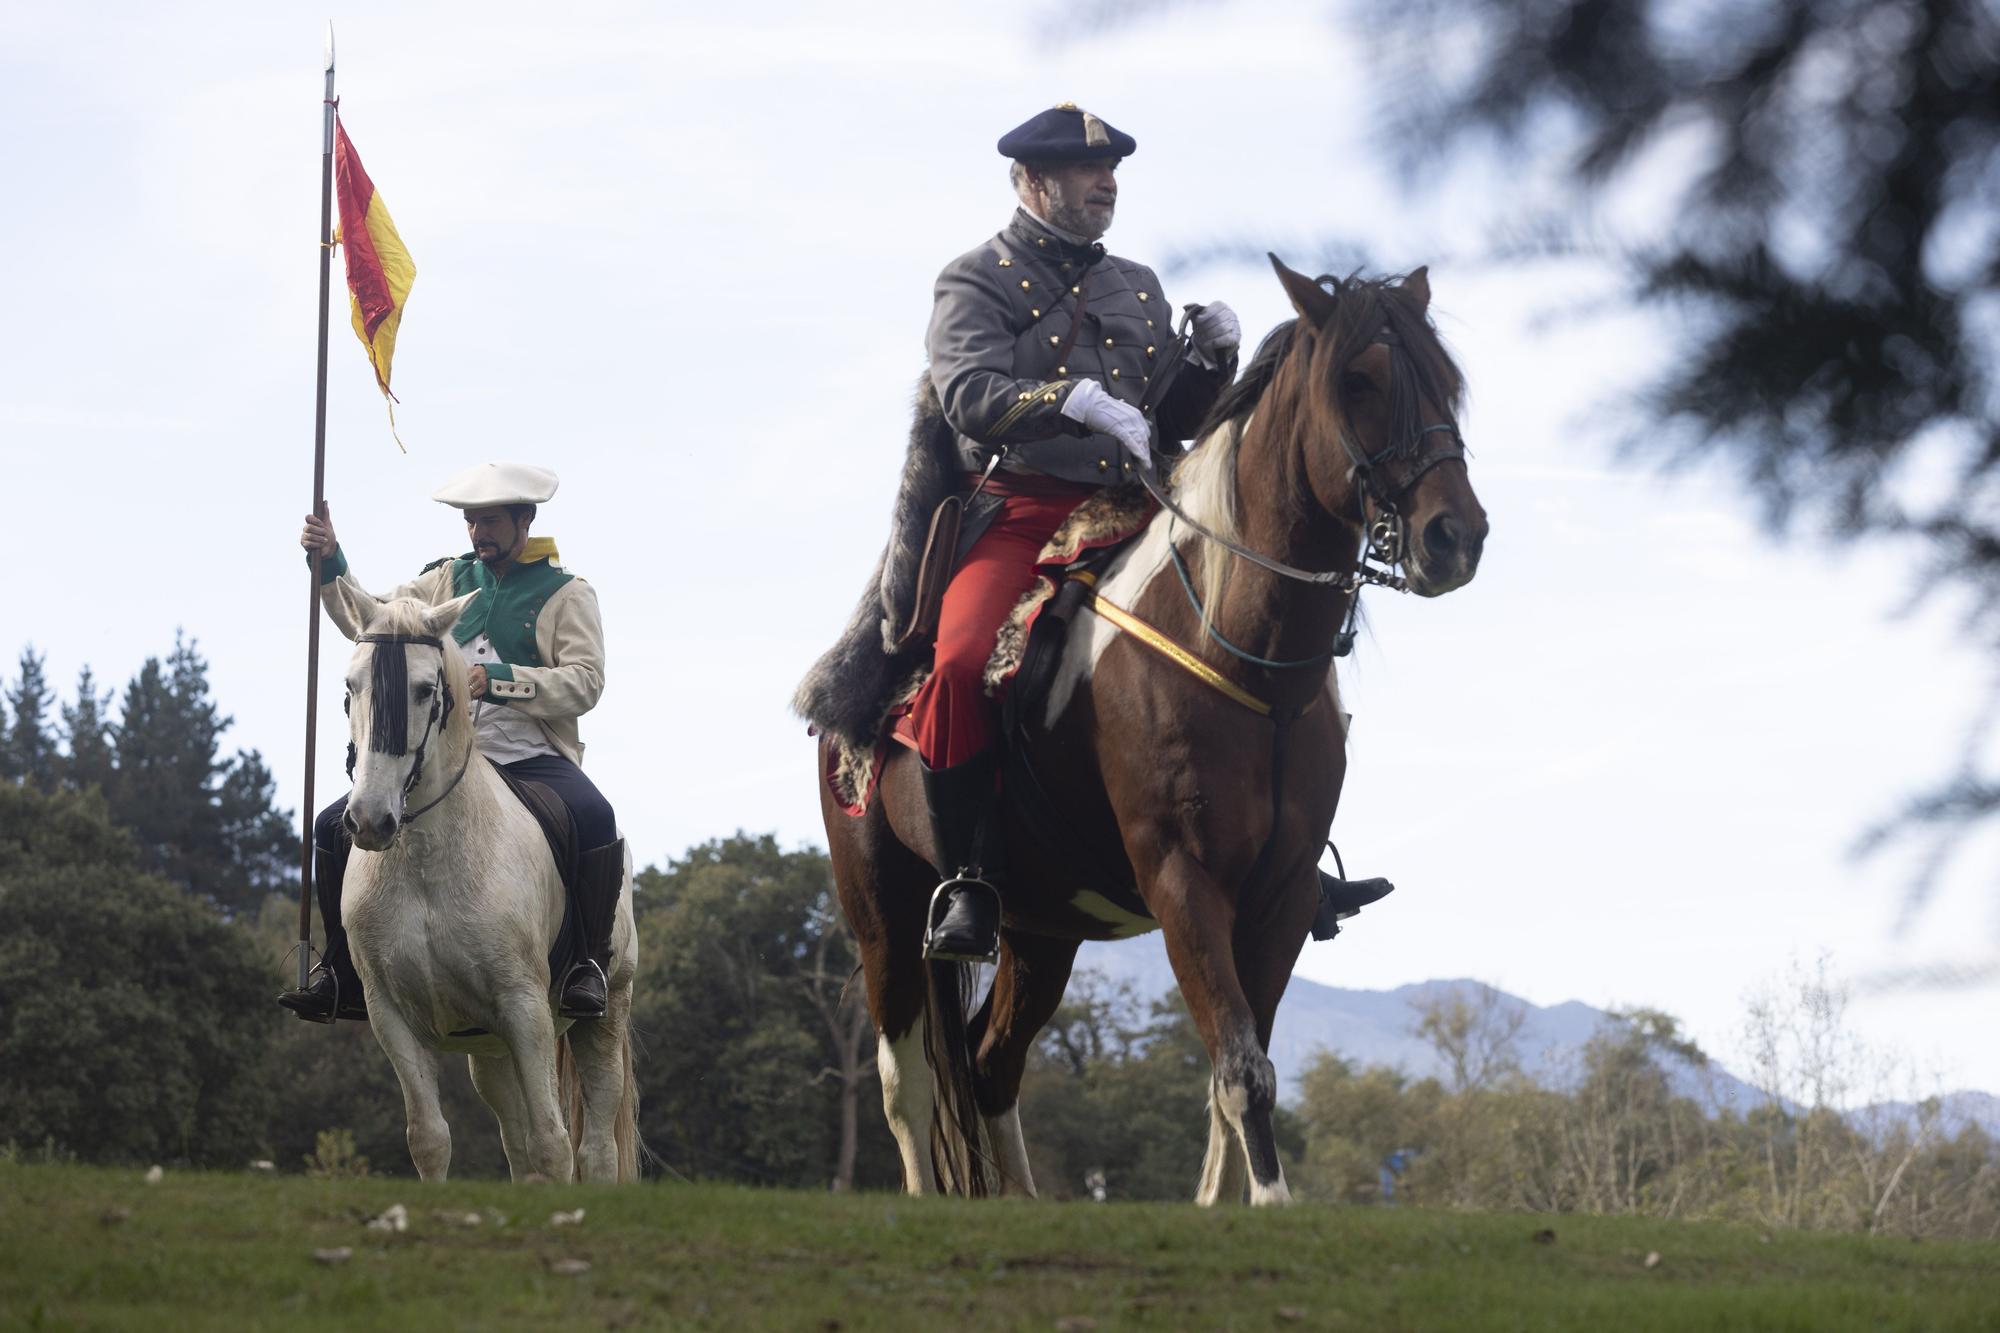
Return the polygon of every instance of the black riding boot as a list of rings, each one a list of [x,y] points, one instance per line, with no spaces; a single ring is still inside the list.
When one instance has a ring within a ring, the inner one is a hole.
[[[624,878],[624,843],[622,839],[582,853],[578,887],[579,920],[589,957],[572,967],[564,982],[558,1005],[559,1015],[577,1020],[603,1017],[608,999],[608,975],[617,909]]]
[[[276,1000],[303,1020],[331,1024],[338,1018],[367,1021],[367,1014],[360,981],[353,966],[339,912],[344,872],[351,846],[345,837],[333,837],[334,849],[329,849],[316,827],[314,854],[316,896],[319,904],[326,942],[321,962],[313,968],[304,987],[282,991]]]
[[[943,880],[932,899],[927,916],[924,957],[939,961],[990,962],[997,958],[1001,904],[996,885],[1003,872],[1000,838],[993,826],[997,751],[990,749],[977,757],[940,770],[920,765],[937,854],[937,868]]]

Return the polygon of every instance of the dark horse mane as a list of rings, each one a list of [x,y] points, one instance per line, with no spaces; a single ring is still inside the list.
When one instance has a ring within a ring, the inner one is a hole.
[[[1369,344],[1386,340],[1406,354],[1392,357],[1391,436],[1401,448],[1415,448],[1425,400],[1458,414],[1464,403],[1464,379],[1429,317],[1426,302],[1409,290],[1411,274],[1365,279],[1356,274],[1345,279],[1323,274],[1314,281],[1331,290],[1333,316],[1316,334],[1332,343],[1331,368],[1344,367]],[[1222,393],[1198,432],[1197,440],[1228,424],[1240,424],[1256,409],[1295,347],[1300,320],[1293,318],[1280,323],[1267,334],[1237,380]]]

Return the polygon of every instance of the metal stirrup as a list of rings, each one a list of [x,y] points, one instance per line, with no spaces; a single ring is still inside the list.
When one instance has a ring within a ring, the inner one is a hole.
[[[927,912],[923,944],[924,957],[931,958],[936,932],[941,915],[938,904],[948,901],[951,892],[960,888],[986,893],[993,901],[997,921],[1002,906],[998,890],[987,880],[976,875],[980,867],[965,867],[942,882],[934,889]],[[976,961],[996,962],[998,958],[998,933],[996,929],[993,949]],[[950,958],[935,961],[955,961]]]

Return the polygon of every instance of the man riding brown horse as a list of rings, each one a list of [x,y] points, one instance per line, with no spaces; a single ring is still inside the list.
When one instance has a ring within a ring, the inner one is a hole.
[[[1136,150],[1136,140],[1068,102],[1030,118],[999,140],[1020,204],[1006,229],[949,264],[939,276],[927,340],[929,379],[953,433],[966,489],[976,497],[957,547],[962,553],[938,608],[933,671],[912,702],[912,720],[943,882],[928,921],[926,957],[983,962],[996,956],[1004,857],[992,812],[997,778],[997,709],[981,681],[999,630],[1033,579],[1035,556],[1081,501],[1149,465],[1155,446],[1175,449],[1191,435],[1234,375],[1240,329],[1233,311],[1216,301],[1193,314],[1193,358],[1156,403],[1147,397],[1171,338],[1171,308],[1152,269],[1107,252],[1099,241],[1114,220],[1118,164]]]

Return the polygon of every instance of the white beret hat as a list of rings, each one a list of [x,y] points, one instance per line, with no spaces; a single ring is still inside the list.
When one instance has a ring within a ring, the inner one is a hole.
[[[452,477],[431,496],[437,502],[460,509],[474,509],[516,504],[541,504],[552,498],[560,484],[557,475],[548,469],[517,463],[486,463],[473,466]]]

